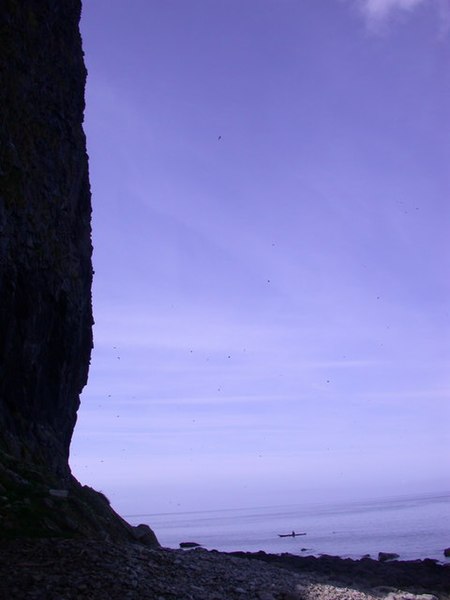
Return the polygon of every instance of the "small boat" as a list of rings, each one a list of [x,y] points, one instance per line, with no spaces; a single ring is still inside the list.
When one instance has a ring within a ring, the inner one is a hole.
[[[303,536],[307,534],[303,532],[301,533],[297,533],[294,531],[291,532],[293,533],[285,534],[278,534],[278,535],[280,538],[291,537]]]

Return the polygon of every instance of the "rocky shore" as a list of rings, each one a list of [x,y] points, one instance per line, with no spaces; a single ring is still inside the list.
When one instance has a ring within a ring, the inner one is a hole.
[[[0,542],[0,599],[17,600],[246,600],[450,600],[450,567],[430,561],[380,563],[369,559],[353,561],[330,557],[297,557],[290,555],[277,555],[240,553],[228,554],[200,549],[187,550],[149,549],[137,544],[118,544],[91,540],[23,539]]]

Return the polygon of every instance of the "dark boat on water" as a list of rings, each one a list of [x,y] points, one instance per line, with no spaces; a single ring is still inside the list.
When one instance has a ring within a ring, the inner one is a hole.
[[[303,536],[307,534],[305,533],[297,533],[294,531],[290,532],[292,533],[286,534],[278,534],[278,535],[280,538],[291,537]]]

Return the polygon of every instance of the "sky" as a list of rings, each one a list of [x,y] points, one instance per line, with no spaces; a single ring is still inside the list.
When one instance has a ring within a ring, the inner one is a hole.
[[[71,468],[80,481],[103,491],[121,515],[289,504],[317,500],[449,491],[450,462],[450,278],[449,205],[450,123],[450,2],[441,0],[85,0],[81,24],[88,75],[85,120],[93,201],[94,284],[94,350],[71,449]]]

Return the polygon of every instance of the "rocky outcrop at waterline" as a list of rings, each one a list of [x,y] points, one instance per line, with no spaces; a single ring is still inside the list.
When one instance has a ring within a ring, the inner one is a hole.
[[[72,477],[68,463],[69,449],[82,390],[87,380],[92,342],[91,286],[92,282],[91,201],[85,138],[82,127],[86,73],[79,30],[80,0],[2,0],[0,7],[0,371],[0,529],[2,536],[29,535],[99,535],[133,539],[132,531],[92,489],[82,486]],[[50,490],[61,490],[60,495],[52,495]]]

